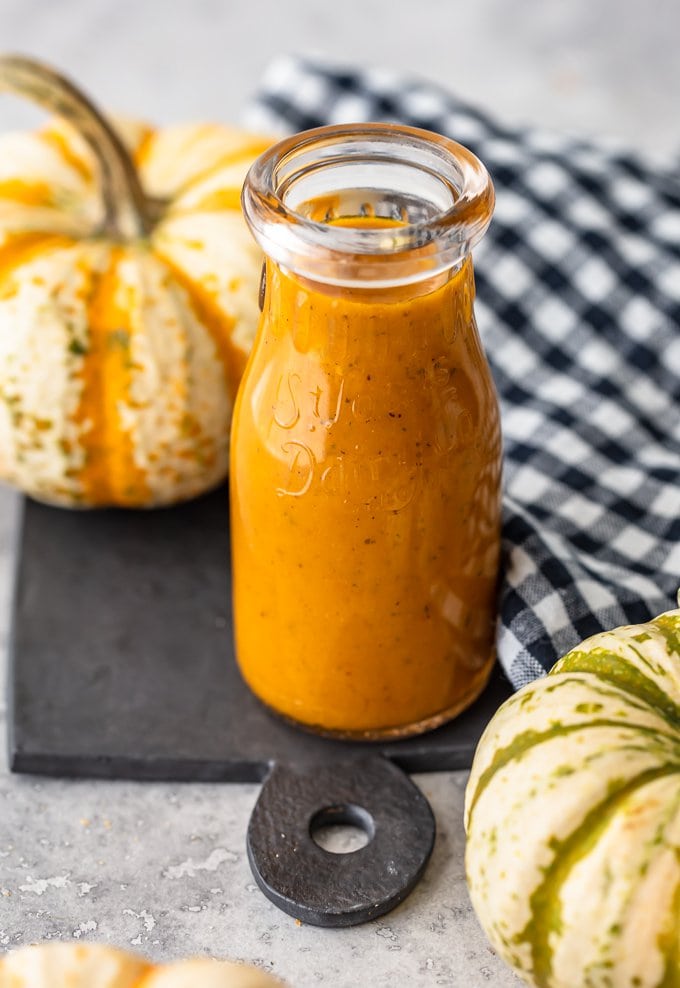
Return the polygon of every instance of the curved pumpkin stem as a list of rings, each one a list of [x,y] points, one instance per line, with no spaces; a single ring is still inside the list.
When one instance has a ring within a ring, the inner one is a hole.
[[[93,152],[99,168],[104,209],[102,232],[113,239],[124,240],[145,236],[150,230],[152,223],[147,211],[146,199],[131,157],[117,133],[93,104],[75,85],[59,73],[39,61],[24,56],[8,55],[0,57],[0,92],[7,92],[27,98],[49,112],[61,116],[77,130]]]

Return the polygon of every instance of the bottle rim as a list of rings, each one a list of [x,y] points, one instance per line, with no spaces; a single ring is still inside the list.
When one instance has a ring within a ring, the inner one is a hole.
[[[362,287],[391,287],[428,279],[458,266],[488,229],[495,201],[493,185],[485,166],[469,149],[451,139],[431,131],[390,123],[363,123],[326,126],[305,131],[279,141],[262,154],[249,169],[242,191],[242,209],[255,238],[269,258],[296,274],[331,285]],[[389,182],[398,176],[402,187],[426,185],[431,201],[422,198],[423,214],[390,227],[340,225],[314,219],[300,211],[299,198],[306,188],[333,192],[333,177],[339,175],[342,167],[368,181],[379,172],[385,194],[390,195]]]

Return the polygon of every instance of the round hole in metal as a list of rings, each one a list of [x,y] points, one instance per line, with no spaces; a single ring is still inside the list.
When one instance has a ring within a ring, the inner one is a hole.
[[[352,804],[340,804],[326,807],[315,813],[310,822],[310,834],[315,843],[324,850],[336,854],[352,853],[369,844],[375,833],[375,823],[370,813],[362,807]]]

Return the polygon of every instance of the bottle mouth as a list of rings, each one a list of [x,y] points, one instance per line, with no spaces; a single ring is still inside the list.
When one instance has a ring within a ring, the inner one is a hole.
[[[317,128],[280,141],[261,155],[250,168],[242,192],[243,211],[254,236],[267,255],[288,270],[312,280],[336,286],[365,287],[393,287],[431,278],[458,266],[486,231],[494,208],[494,191],[488,172],[479,159],[459,143],[432,132],[394,124],[355,124]]]

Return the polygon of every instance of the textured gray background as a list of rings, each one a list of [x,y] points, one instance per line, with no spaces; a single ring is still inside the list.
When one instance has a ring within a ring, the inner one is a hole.
[[[236,119],[268,61],[281,51],[311,52],[342,60],[369,63],[424,74],[511,121],[530,121],[583,133],[614,135],[659,150],[674,150],[680,143],[677,112],[680,77],[680,60],[677,56],[680,10],[675,0],[639,3],[629,0],[399,0],[55,0],[0,0],[0,45],[48,57],[79,78],[103,103],[123,111],[139,113],[160,121],[195,118]]]
[[[0,36],[3,47],[43,55],[78,78],[101,102],[120,111],[162,121],[196,118],[236,120],[270,57],[282,51],[309,51],[334,59],[378,64],[428,76],[504,118],[621,139],[657,154],[673,153],[680,145],[678,118],[680,7],[672,0],[641,4],[627,0],[543,2],[496,0],[343,0],[338,4],[299,0],[251,3],[199,0],[0,0]],[[257,788],[59,781],[9,776],[3,749],[0,755],[0,949],[44,938],[98,938],[163,959],[194,953],[215,953],[255,961],[299,986],[479,986],[488,983],[500,988],[518,983],[488,948],[471,911],[464,886],[462,812],[465,775],[457,773],[422,776],[419,781],[432,803],[440,828],[434,859],[422,884],[398,911],[370,925],[340,932],[300,927],[268,903],[253,885],[244,852],[244,832]],[[0,490],[0,663],[5,660],[15,499]],[[0,126],[33,122],[38,117],[7,100],[0,101]]]

